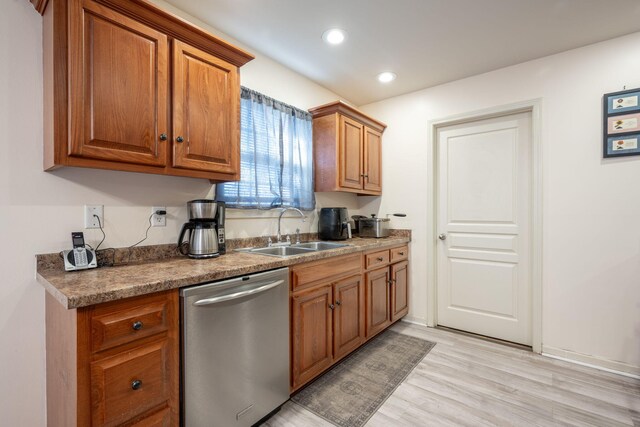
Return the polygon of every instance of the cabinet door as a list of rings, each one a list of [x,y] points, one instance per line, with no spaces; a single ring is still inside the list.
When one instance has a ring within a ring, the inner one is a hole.
[[[173,59],[173,167],[231,174],[239,173],[239,81],[237,67],[227,62],[179,41],[174,40]]]
[[[328,308],[332,303],[332,285],[329,285],[296,294],[292,298],[292,326],[293,330],[292,345],[292,386],[296,388],[314,377],[332,364],[332,344],[331,340],[332,330],[332,311]]]
[[[70,21],[70,57],[75,59],[69,62],[70,74],[70,128],[69,155],[87,158],[145,165],[165,166],[167,159],[167,142],[160,139],[162,134],[168,134],[168,53],[167,36],[151,28],[97,4],[73,0],[71,10],[73,17]]]
[[[397,320],[407,314],[408,310],[408,264],[407,260],[402,262],[398,263],[391,266],[391,278],[392,282],[391,293],[391,318],[392,322]]]
[[[365,335],[365,321],[364,288],[361,275],[356,275],[342,280],[334,284],[334,294],[335,302],[333,332],[334,359],[338,359],[357,348],[364,341]]]
[[[365,127],[364,132],[364,190],[379,192],[382,192],[382,180],[381,137],[381,133],[369,128]]]
[[[358,122],[343,116],[339,116],[340,124],[340,130],[339,151],[340,155],[339,162],[339,181],[340,187],[354,189],[362,189],[363,185],[363,133],[364,127]]]
[[[366,325],[366,334],[367,338],[371,337],[384,329],[391,323],[390,308],[390,299],[389,268],[385,267],[380,269],[371,271],[366,274],[366,304],[367,308]]]

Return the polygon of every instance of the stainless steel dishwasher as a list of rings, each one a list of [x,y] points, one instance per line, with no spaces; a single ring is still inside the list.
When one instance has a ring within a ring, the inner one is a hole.
[[[289,346],[288,267],[276,270],[181,289],[182,347],[182,414],[184,427],[204,426],[211,427],[250,426],[276,410],[289,398]]]

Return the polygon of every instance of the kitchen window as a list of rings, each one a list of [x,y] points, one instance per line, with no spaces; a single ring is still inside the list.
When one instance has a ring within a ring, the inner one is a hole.
[[[216,199],[225,202],[229,208],[254,209],[269,209],[281,207],[294,207],[304,210],[313,210],[315,206],[313,187],[312,128],[311,115],[306,111],[290,106],[247,88],[241,87],[241,181],[224,183],[216,185]]]

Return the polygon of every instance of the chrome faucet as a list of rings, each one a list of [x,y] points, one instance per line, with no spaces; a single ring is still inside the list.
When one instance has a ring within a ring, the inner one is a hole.
[[[277,237],[277,243],[279,243],[282,241],[281,237],[281,222],[283,215],[286,211],[291,210],[295,211],[299,213],[304,223],[306,221],[306,217],[304,213],[300,210],[296,208],[290,207],[285,207],[287,208],[283,208],[279,215],[278,222]]]

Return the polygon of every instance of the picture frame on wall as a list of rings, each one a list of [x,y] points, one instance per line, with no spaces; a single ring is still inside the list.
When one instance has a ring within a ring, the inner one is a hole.
[[[603,95],[603,158],[640,155],[640,88],[608,93]]]

